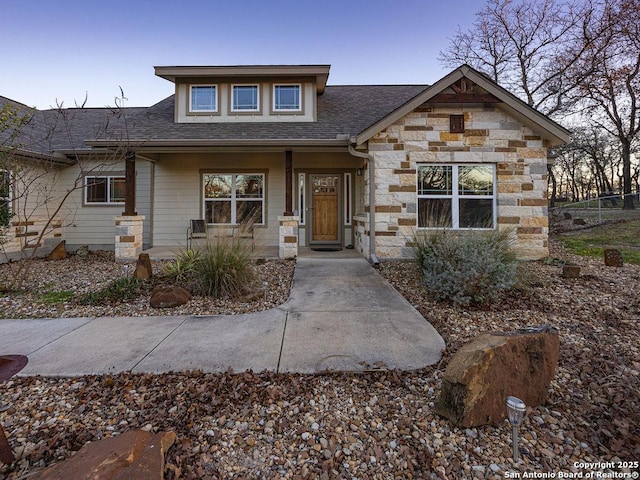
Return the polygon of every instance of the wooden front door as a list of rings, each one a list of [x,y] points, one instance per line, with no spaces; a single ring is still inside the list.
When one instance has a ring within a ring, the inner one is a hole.
[[[339,196],[340,176],[335,174],[319,175],[311,175],[312,216],[312,221],[311,242],[318,243],[339,243]]]

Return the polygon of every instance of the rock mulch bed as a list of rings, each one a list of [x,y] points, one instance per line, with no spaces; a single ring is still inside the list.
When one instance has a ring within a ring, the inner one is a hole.
[[[505,478],[507,473],[602,472],[607,469],[582,467],[586,463],[640,460],[640,350],[639,342],[640,300],[636,291],[640,280],[640,267],[604,268],[602,261],[577,257],[555,250],[554,255],[581,265],[583,275],[577,279],[562,278],[560,264],[531,263],[528,267],[529,288],[508,293],[491,307],[459,309],[430,301],[419,281],[419,271],[410,263],[382,264],[381,272],[442,334],[448,344],[441,364],[415,372],[382,371],[359,374],[298,375],[265,373],[215,374],[188,372],[183,374],[90,376],[63,379],[16,378],[0,386],[0,404],[9,406],[0,416],[19,459],[12,467],[0,466],[0,477],[19,479],[71,454],[87,442],[139,428],[151,431],[174,430],[179,438],[169,452],[166,478],[294,478],[298,479]],[[511,459],[511,431],[507,422],[496,427],[456,428],[433,413],[433,403],[439,393],[442,374],[451,355],[465,342],[482,332],[542,324],[555,325],[561,335],[561,353],[558,371],[550,387],[549,404],[529,410],[521,428],[522,463],[515,465]],[[610,471],[631,473],[634,469],[613,467]]]
[[[156,278],[151,282],[142,283],[137,296],[130,300],[119,302],[106,301],[97,305],[82,305],[79,301],[87,293],[97,291],[119,277],[131,277],[136,264],[115,264],[113,252],[95,252],[85,256],[73,255],[66,259],[57,261],[34,260],[24,283],[24,292],[14,293],[0,293],[0,318],[50,318],[73,317],[114,316],[200,315],[234,314],[265,310],[281,304],[288,298],[295,262],[290,260],[283,261],[269,260],[256,265],[261,294],[245,298],[235,299],[195,296],[184,306],[171,308],[155,309],[150,307],[149,299],[152,288],[158,284],[157,276],[167,261],[153,261],[152,266]],[[0,265],[0,288],[20,269],[20,262]],[[69,300],[58,301],[61,292],[69,292]]]

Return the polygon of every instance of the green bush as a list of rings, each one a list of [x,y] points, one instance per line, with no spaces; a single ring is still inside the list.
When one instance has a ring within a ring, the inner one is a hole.
[[[185,250],[178,252],[176,259],[165,267],[164,275],[194,293],[211,296],[222,297],[234,297],[246,291],[255,280],[255,272],[252,266],[250,248],[235,238],[219,238],[196,250]]]
[[[435,299],[452,301],[455,305],[484,304],[495,299],[499,291],[511,288],[516,281],[516,260],[511,248],[508,232],[454,232],[447,230],[439,230],[425,234],[421,232],[415,236],[414,251],[423,273],[423,283]]]
[[[95,305],[107,302],[118,302],[138,297],[139,292],[139,288],[142,282],[137,279],[129,277],[121,277],[109,283],[109,284],[97,291],[89,293],[80,300],[80,303]]]

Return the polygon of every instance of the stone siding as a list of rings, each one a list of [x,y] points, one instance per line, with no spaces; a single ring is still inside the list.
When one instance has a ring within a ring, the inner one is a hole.
[[[17,254],[10,257],[15,260],[21,256],[28,256],[33,248],[47,246],[51,247],[57,245],[63,238],[63,229],[61,219],[56,217],[47,225],[49,218],[45,217],[33,217],[27,220],[13,220],[7,229],[5,240],[2,246],[2,252],[6,254]],[[38,244],[38,241],[44,229],[44,234]],[[48,253],[50,249],[43,249],[43,253]],[[0,258],[0,262],[5,261]]]
[[[538,259],[548,256],[547,157],[547,147],[541,137],[500,110],[491,107],[481,108],[440,107],[416,109],[369,140],[369,152],[374,156],[375,165],[376,213],[375,217],[376,253],[379,258],[406,258],[411,256],[410,240],[417,229],[417,165],[428,163],[451,164],[479,163],[496,165],[497,229],[510,229],[513,233],[515,248],[520,259]],[[465,114],[465,133],[449,133],[449,116],[453,114]],[[370,228],[367,221],[362,227],[363,233]]]

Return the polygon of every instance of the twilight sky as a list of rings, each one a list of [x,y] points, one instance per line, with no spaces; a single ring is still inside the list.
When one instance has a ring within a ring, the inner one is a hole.
[[[322,64],[332,65],[328,84],[363,84],[432,83],[448,73],[438,64],[437,57],[459,26],[465,31],[474,20],[474,14],[484,6],[484,0],[227,0],[0,0],[0,16],[3,20],[0,32],[0,94],[37,108],[50,108],[60,101],[70,107],[88,97],[87,106],[112,106],[121,86],[127,98],[126,106],[149,106],[172,94],[173,84],[154,75],[153,67],[163,65]]]

